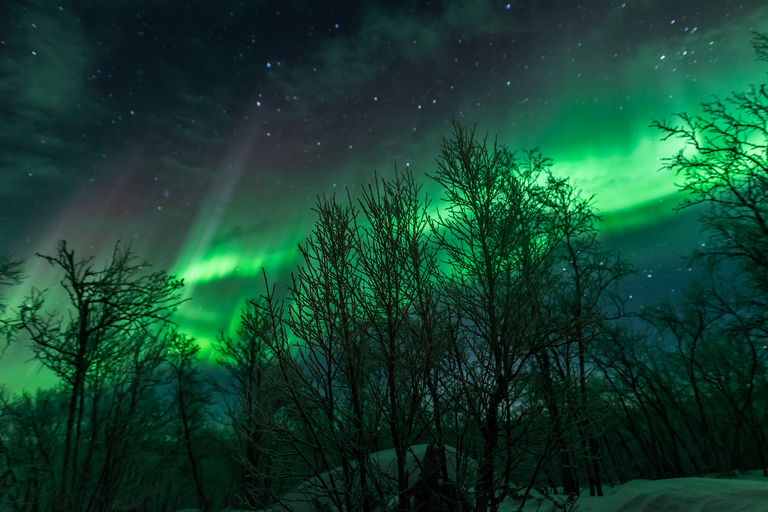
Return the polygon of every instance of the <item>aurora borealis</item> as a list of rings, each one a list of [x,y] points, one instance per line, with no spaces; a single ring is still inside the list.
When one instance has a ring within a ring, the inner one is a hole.
[[[120,238],[145,260],[186,280],[185,296],[193,298],[176,315],[180,327],[206,348],[219,329],[233,329],[244,301],[261,293],[263,266],[273,282],[283,283],[296,263],[296,247],[310,231],[316,196],[351,190],[399,166],[430,174],[452,115],[516,150],[537,146],[554,161],[555,173],[570,176],[586,194],[594,194],[604,221],[605,242],[614,244],[641,271],[633,293],[645,300],[674,289],[682,255],[703,241],[691,214],[672,214],[676,200],[675,177],[658,171],[661,159],[680,148],[676,141],[662,143],[650,124],[681,111],[697,112],[699,103],[765,82],[767,67],[753,58],[751,30],[768,31],[768,7],[763,0],[661,0],[381,2],[194,1],[185,3],[136,0],[62,2],[9,0],[0,10],[0,220],[4,252],[25,262],[25,282],[3,291],[6,303],[15,308],[32,287],[54,288],[56,279],[34,253],[51,254],[58,239],[66,239],[79,256],[105,257]],[[41,386],[47,377],[26,361],[29,354],[14,344],[1,358],[0,383],[15,387]],[[435,189],[425,177],[425,190]]]

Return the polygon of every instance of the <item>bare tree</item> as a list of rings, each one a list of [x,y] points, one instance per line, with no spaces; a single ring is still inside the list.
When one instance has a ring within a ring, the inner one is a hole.
[[[669,360],[652,333],[630,331],[628,325],[607,334],[595,351],[595,361],[601,372],[601,377],[611,391],[606,400],[616,421],[612,425],[611,437],[618,439],[623,452],[628,472],[632,477],[663,478],[681,477],[687,474],[686,468],[692,466],[697,474],[698,452],[689,448],[686,433],[682,431],[669,398],[677,395],[687,397],[679,385],[678,370]]]
[[[21,268],[21,262],[12,260],[7,255],[0,255],[0,288],[4,288],[10,286],[20,283],[24,277]],[[0,331],[9,343],[13,339],[14,329],[13,321],[0,317]],[[0,315],[4,315],[7,307],[0,293]]]
[[[182,450],[189,464],[189,469],[198,499],[198,504],[204,512],[210,509],[210,505],[203,486],[203,478],[201,466],[202,455],[199,450],[200,438],[206,419],[206,407],[210,405],[211,399],[206,383],[201,376],[198,366],[198,356],[200,348],[194,339],[183,334],[175,333],[171,340],[171,348],[168,355],[168,361],[171,367],[172,381],[172,386],[174,393],[174,405],[176,409],[180,433],[178,437],[183,445]]]
[[[0,396],[0,509],[20,511],[50,510],[56,500],[55,474],[61,456],[58,439],[63,434],[64,416],[66,397],[60,388],[44,391],[38,391],[35,395],[24,393],[12,399],[3,392]]]
[[[687,195],[679,210],[699,206],[702,228],[709,236],[708,243],[693,255],[692,260],[702,265],[706,274],[718,279],[705,279],[704,285],[691,292],[681,311],[662,305],[660,314],[649,315],[649,319],[664,330],[680,347],[680,361],[693,393],[699,427],[711,433],[707,408],[714,396],[725,399],[733,413],[742,420],[733,433],[738,444],[743,441],[743,429],[757,404],[753,402],[755,388],[765,370],[766,363],[762,348],[768,343],[768,321],[764,313],[768,302],[768,162],[768,91],[765,84],[702,105],[702,114],[678,113],[679,123],[654,121],[653,126],[661,130],[665,139],[678,138],[685,145],[677,154],[665,160],[663,168],[684,177],[679,189]],[[748,364],[740,380],[746,378],[745,387],[737,393],[724,384],[722,367],[708,365],[701,356],[728,361],[726,346],[745,356]],[[710,450],[717,444],[709,433],[709,449],[702,451],[705,468],[721,466],[721,450]],[[756,33],[752,44],[759,60],[768,60],[768,40],[764,34]],[[742,447],[734,446],[730,451],[731,464],[742,466]],[[752,436],[759,446],[765,460],[764,433]],[[724,351],[718,357],[716,347]]]
[[[755,51],[757,59],[761,61],[768,61],[768,35],[758,32],[754,32],[753,37],[753,47]]]
[[[684,142],[684,147],[675,155],[665,160],[662,168],[685,178],[679,189],[688,196],[679,209],[702,205],[706,207],[700,217],[703,228],[710,236],[710,243],[696,255],[708,258],[710,265],[730,260],[749,276],[746,286],[763,294],[768,287],[768,198],[768,92],[764,84],[725,99],[702,104],[703,114],[694,116],[686,113],[676,115],[683,123],[676,125],[669,121],[655,121],[652,125],[664,133],[663,139],[676,138]],[[755,43],[758,56],[766,59],[765,36],[758,33]]]
[[[129,496],[142,496],[132,473],[145,466],[145,459],[152,456],[152,449],[148,441],[162,432],[171,418],[162,396],[167,380],[165,367],[170,341],[169,333],[164,328],[156,331],[137,333],[123,341],[127,349],[124,357],[116,361],[110,361],[110,368],[101,375],[102,384],[89,386],[93,423],[100,426],[91,440],[91,444],[98,440],[96,462],[87,510],[110,510],[117,503],[125,503]],[[141,497],[127,502],[141,503]]]
[[[0,255],[0,288],[20,283],[24,276],[21,269],[21,262],[12,260],[7,255]],[[0,313],[3,313],[5,309],[5,305],[0,302]]]
[[[358,240],[358,266],[361,277],[360,286],[357,290],[364,330],[372,342],[371,353],[374,365],[380,367],[383,378],[381,395],[372,397],[384,413],[389,433],[387,441],[392,443],[396,457],[397,510],[405,511],[409,508],[410,494],[409,474],[407,466],[408,448],[421,433],[418,429],[424,424],[425,407],[428,396],[432,398],[432,416],[437,423],[439,440],[441,406],[436,391],[436,357],[440,355],[435,349],[434,334],[434,299],[432,295],[436,280],[435,246],[429,225],[428,202],[420,197],[420,189],[410,171],[400,173],[396,172],[392,180],[383,179],[365,188],[359,201],[362,223]],[[439,447],[444,460],[444,445]]]
[[[482,439],[477,485],[477,510],[496,510],[508,492],[512,468],[510,463],[516,454],[508,442],[509,450],[503,449],[499,443],[512,441],[519,413],[513,411],[515,402],[525,391],[522,380],[533,357],[549,345],[548,327],[540,321],[541,301],[553,279],[550,271],[560,236],[547,205],[548,190],[537,183],[550,162],[535,151],[527,153],[521,158],[475,137],[475,133],[455,121],[453,138],[444,141],[434,180],[442,186],[446,207],[434,224],[440,233],[440,242],[452,271],[446,283],[445,298],[454,314],[457,333],[454,375],[462,388],[468,415],[473,418]]]
[[[81,487],[81,470],[89,468],[93,447],[88,448],[85,454],[80,452],[86,409],[87,391],[100,389],[104,384],[103,376],[110,366],[130,354],[132,346],[124,340],[147,334],[152,325],[170,323],[170,316],[180,302],[178,291],[183,283],[163,272],[147,273],[147,262],[138,262],[129,250],[116,245],[111,260],[101,271],[94,268],[92,258],[78,261],[62,240],[55,256],[39,255],[64,274],[61,285],[72,309],[67,317],[61,312],[44,312],[45,298],[43,293],[35,290],[19,309],[16,328],[29,336],[36,359],[54,371],[66,383],[69,393],[63,452],[59,474],[58,510],[74,510],[83,506],[85,497]],[[97,403],[94,402],[91,411],[95,419]],[[91,420],[92,432],[99,427]]]
[[[597,238],[599,218],[595,211],[592,197],[584,198],[567,178],[557,178],[550,174],[548,178],[548,204],[556,218],[560,238],[552,271],[559,281],[547,291],[551,299],[542,314],[550,325],[563,326],[556,333],[559,338],[552,340],[551,346],[535,357],[542,373],[543,389],[555,433],[572,424],[576,435],[560,453],[560,471],[565,494],[579,493],[578,468],[583,468],[587,475],[591,495],[603,495],[599,468],[600,452],[599,435],[590,416],[596,413],[588,384],[591,366],[590,356],[592,344],[609,328],[606,307],[610,304],[611,293],[622,279],[632,272],[629,263],[616,254],[603,248]],[[614,320],[619,316],[617,312],[612,315]]]
[[[263,318],[267,319],[263,326],[248,325],[270,349],[275,366],[271,384],[281,393],[279,413],[260,416],[284,451],[273,453],[273,474],[294,485],[312,479],[317,482],[318,498],[341,508],[369,511],[382,496],[372,475],[372,464],[368,456],[374,449],[381,423],[381,414],[367,398],[380,381],[370,362],[370,344],[362,327],[358,290],[361,286],[357,255],[359,234],[355,226],[356,209],[351,205],[342,207],[335,199],[321,198],[315,208],[318,218],[311,236],[299,248],[305,262],[293,276],[288,290],[290,307],[286,314],[269,289],[264,297]]]
[[[243,308],[241,325],[238,329],[236,339],[221,332],[214,347],[221,357],[216,361],[227,371],[227,381],[220,391],[235,401],[229,404],[229,413],[239,445],[238,449],[242,462],[242,488],[240,492],[241,498],[248,502],[247,495],[254,496],[257,507],[263,508],[267,504],[262,501],[268,497],[271,486],[270,463],[267,446],[271,440],[258,420],[260,410],[269,408],[268,402],[274,400],[274,393],[266,374],[274,367],[270,354],[270,348],[259,334],[264,332],[266,319],[262,317],[265,305],[262,300],[251,301]],[[262,481],[256,481],[257,475],[262,475]]]

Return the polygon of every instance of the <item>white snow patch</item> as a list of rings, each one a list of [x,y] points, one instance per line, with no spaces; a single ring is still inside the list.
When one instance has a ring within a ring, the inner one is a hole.
[[[580,512],[762,512],[768,511],[768,478],[761,477],[762,471],[744,473],[737,479],[705,478],[683,478],[652,481],[644,480],[636,480],[614,488],[604,487],[605,497],[590,497],[582,494],[573,510]],[[537,498],[526,501],[525,512],[550,512],[564,510],[554,507],[553,501]],[[510,512],[517,511],[520,502],[508,498],[498,512]],[[554,496],[562,504],[565,500],[566,496]]]
[[[572,511],[580,512],[768,512],[768,478],[762,477],[762,471],[753,471],[745,473],[734,479],[714,478],[682,478],[652,481],[646,480],[637,480],[612,488],[605,486],[605,497],[581,496]],[[559,506],[555,508],[554,502],[534,492],[533,497],[528,499],[523,512],[556,512],[571,510],[568,506],[564,509]],[[498,512],[517,512],[520,502],[508,497],[500,507]],[[379,461],[384,468],[394,461],[394,453],[379,452]],[[559,503],[565,503],[566,495],[556,495],[552,497]],[[422,455],[419,447],[413,447],[417,456]],[[186,509],[178,512],[200,512],[196,509]],[[293,502],[293,505],[299,505],[296,510],[305,510],[301,504]],[[280,506],[271,510],[285,510]]]
[[[341,468],[336,468],[333,472],[322,474],[318,477],[310,480],[299,488],[282,497],[284,504],[292,508],[294,512],[314,512],[313,502],[321,502],[331,510],[335,510],[332,501],[327,497],[329,493],[328,489],[341,489],[343,484],[339,480],[341,473]],[[395,449],[388,449],[371,454],[370,458],[379,468],[379,477],[384,477],[379,483],[394,493],[396,492],[396,484],[395,477],[397,473]],[[409,446],[406,461],[406,468],[410,475],[408,484],[412,486],[417,482],[420,474],[420,465],[426,452],[427,444]],[[474,461],[469,459],[457,461],[457,455],[456,450],[450,447],[446,447],[446,459],[449,480],[455,481],[457,476],[457,462],[468,467],[474,468]],[[270,512],[288,512],[288,508],[282,505],[276,505]]]

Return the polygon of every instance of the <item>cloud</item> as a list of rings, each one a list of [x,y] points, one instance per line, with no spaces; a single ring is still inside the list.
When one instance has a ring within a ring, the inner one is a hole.
[[[359,25],[352,34],[331,36],[318,42],[316,48],[307,50],[306,64],[273,75],[276,86],[288,95],[300,95],[310,89],[312,95],[325,103],[335,103],[348,98],[356,98],[367,91],[382,90],[399,85],[389,83],[394,66],[400,71],[423,74],[437,73],[441,66],[452,61],[461,44],[470,45],[484,38],[508,38],[535,30],[536,23],[531,22],[528,8],[506,7],[498,2],[482,1],[454,1],[441,13],[416,13],[403,9],[385,8],[379,5],[368,6],[359,17]],[[404,78],[398,73],[398,81]],[[302,109],[297,115],[305,115]]]

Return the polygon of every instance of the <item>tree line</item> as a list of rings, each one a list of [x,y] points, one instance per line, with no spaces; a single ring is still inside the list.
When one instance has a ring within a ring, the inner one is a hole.
[[[220,332],[215,348],[224,378],[210,379],[200,366],[198,345],[175,325],[172,312],[181,304],[182,280],[151,268],[120,243],[102,269],[61,242],[55,254],[41,256],[59,272],[67,309],[50,310],[44,293],[33,289],[23,303],[5,311],[3,330],[9,343],[29,342],[36,360],[60,377],[57,388],[0,396],[0,511],[211,510],[240,507],[291,510],[297,496],[315,510],[460,510],[495,511],[504,500],[570,496],[569,507],[582,490],[601,496],[604,488],[633,479],[726,474],[760,468],[768,477],[768,317],[768,94],[764,85],[703,105],[702,113],[652,123],[667,138],[681,138],[684,149],[664,161],[664,169],[680,176],[686,199],[679,208],[698,208],[709,243],[690,258],[705,277],[687,287],[681,299],[628,311],[620,289],[633,270],[630,263],[601,243],[593,197],[585,197],[569,180],[553,174],[550,161],[536,150],[515,153],[454,120],[431,175],[441,194],[434,205],[410,170],[374,180],[357,196],[318,198],[314,228],[299,248],[301,260],[285,291],[276,289],[265,274],[259,297],[245,304],[236,337]],[[0,259],[0,286],[22,281],[19,263]],[[757,33],[753,44],[759,59],[768,60],[768,38]]]

